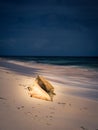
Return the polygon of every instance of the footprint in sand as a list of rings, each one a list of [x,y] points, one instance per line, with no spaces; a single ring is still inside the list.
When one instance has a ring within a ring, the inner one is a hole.
[[[22,86],[22,84],[19,84],[19,86]]]
[[[48,109],[55,110],[55,108],[53,107],[51,107]]]
[[[67,103],[63,102],[58,102],[58,104],[62,104],[65,105]]]
[[[9,74],[11,73],[7,72],[5,73]]]
[[[46,123],[46,125],[50,126],[51,124],[50,123]]]
[[[50,114],[55,114],[55,112],[50,112]]]
[[[83,126],[79,127],[83,130],[89,130],[87,129]]]
[[[85,107],[82,109],[86,110],[89,108]]]
[[[0,97],[0,102],[3,106],[4,104],[6,108],[9,108],[10,106],[8,102],[6,101],[9,100],[3,97]]]
[[[38,117],[36,114],[35,117]]]
[[[54,116],[49,116],[51,118]]]
[[[45,117],[49,120],[52,120],[53,116],[47,116]]]
[[[84,107],[79,109],[82,111],[83,110],[88,110],[88,108],[86,107]]]
[[[2,97],[0,97],[1,100],[8,100],[6,98]]]
[[[46,118],[49,118],[49,116],[46,116]]]
[[[58,104],[63,106],[64,108],[66,104],[65,102],[64,102],[58,102]]]
[[[18,110],[24,108],[24,106],[19,106],[21,107],[17,107]]]
[[[19,84],[19,86],[21,86],[25,87],[27,86],[23,84]]]
[[[49,118],[49,120],[53,121],[51,120],[53,120],[53,116],[50,115]]]
[[[25,112],[26,115],[32,115],[32,113],[30,112]]]
[[[21,108],[24,108],[24,106],[21,106]]]
[[[31,117],[35,120],[38,120],[38,115],[34,115]],[[31,114],[32,116],[32,113]],[[40,122],[40,119],[39,120]]]
[[[20,109],[20,107],[17,107],[17,109]]]

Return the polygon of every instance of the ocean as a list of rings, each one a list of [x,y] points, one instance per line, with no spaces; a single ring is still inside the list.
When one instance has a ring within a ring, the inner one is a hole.
[[[35,65],[37,69],[38,66],[39,71],[35,74],[37,75],[39,74],[44,76],[52,82],[53,82],[59,86],[68,88],[65,90],[67,91],[62,93],[71,94],[77,96],[85,97],[92,100],[97,100],[98,102],[98,57],[74,57],[56,56],[16,56],[12,57],[0,57],[13,61],[18,61],[23,63],[27,63],[34,67],[33,65]],[[35,75],[31,74],[33,73],[33,70],[31,70],[30,73],[33,77]],[[2,66],[1,63],[0,66]],[[69,91],[66,90],[71,90]]]
[[[5,56],[7,57],[3,57],[9,59],[18,60],[26,62],[27,61],[32,62],[32,61],[37,63],[50,64],[54,65],[67,66],[80,66],[85,67],[96,68],[97,70],[98,66],[98,57],[73,57],[59,56]]]

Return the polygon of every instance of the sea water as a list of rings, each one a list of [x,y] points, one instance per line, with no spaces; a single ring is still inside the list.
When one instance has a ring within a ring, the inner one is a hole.
[[[21,56],[23,57],[18,56],[16,57],[3,57],[11,60],[20,61],[25,63],[29,63],[32,67],[35,64],[36,68],[37,67],[36,65],[39,65],[40,70],[38,74],[40,74],[44,76],[51,81],[62,87],[63,86],[70,89],[71,87],[72,89],[72,91],[68,91],[67,93],[72,94],[76,96],[79,96],[88,98],[93,100],[97,100],[98,102],[98,57],[74,57],[56,56]]]

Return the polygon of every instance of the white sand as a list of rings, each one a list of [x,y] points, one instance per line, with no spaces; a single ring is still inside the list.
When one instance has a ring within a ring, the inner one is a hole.
[[[34,76],[37,74],[41,71],[41,74],[47,72],[48,73],[50,69],[51,71],[51,66],[48,66],[48,68],[45,68],[45,65],[41,66],[34,63],[32,67],[31,65],[25,63],[2,60],[0,60],[0,66],[1,64],[0,71],[0,130],[98,130],[98,101],[91,100],[84,97],[84,98],[77,96],[73,96],[67,93],[69,91],[75,91],[72,89],[70,90],[70,89],[66,87],[61,86],[63,87],[58,86],[55,82],[49,81],[54,85],[56,96],[54,96],[54,101],[52,102],[29,97],[28,92],[26,88],[27,87],[31,84],[32,84]],[[78,91],[80,90],[81,91],[83,89],[78,89]],[[49,75],[51,76],[50,72],[49,74]],[[52,78],[54,77],[49,77]]]

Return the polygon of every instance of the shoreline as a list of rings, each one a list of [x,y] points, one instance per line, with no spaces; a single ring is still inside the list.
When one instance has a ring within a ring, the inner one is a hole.
[[[97,79],[98,75],[98,72],[94,71],[91,68],[90,70],[86,68],[87,69],[76,67],[75,68],[71,66],[72,67],[66,66],[56,66],[47,64],[33,63],[32,64],[29,62],[24,62],[12,60],[0,59],[0,65],[1,69],[3,66],[3,70],[7,71],[6,70],[6,69],[12,72],[20,75],[29,77],[36,78],[39,74],[46,77],[47,79],[48,80],[55,84],[58,84],[56,85],[62,87],[64,86],[66,88],[67,92],[67,94],[75,96],[79,96],[84,98],[88,98],[89,99],[98,101],[98,83]],[[2,69],[1,70],[2,72]],[[85,76],[87,77],[84,77]],[[92,78],[89,78],[90,77]]]
[[[18,62],[14,63],[8,62],[9,64],[5,63],[5,66],[3,66],[3,62],[4,61],[0,60],[0,65],[2,62],[2,67],[0,67],[0,129],[3,130],[9,130],[7,129],[14,130],[22,130],[20,129],[29,130],[33,129],[38,130],[44,130],[42,129],[49,130],[61,130],[59,129],[66,130],[97,130],[98,128],[98,101],[94,101],[84,97],[78,96],[74,96],[70,94],[68,94],[68,91],[75,91],[73,89],[68,87],[69,86],[59,86],[59,84],[48,79],[49,82],[51,82],[55,89],[56,96],[54,96],[54,98],[53,102],[46,101],[34,98],[29,97],[27,89],[28,86],[32,84],[33,80],[39,71],[40,72],[47,78],[50,76],[50,77],[55,79],[54,75],[53,75],[49,73],[48,75],[48,72],[53,72],[53,74],[57,74],[56,73],[52,67],[53,66],[48,66],[48,68],[36,64],[35,66],[24,63]],[[78,92],[80,91],[81,93],[81,88],[78,88]],[[57,70],[58,72],[60,71],[61,73],[61,70]],[[75,88],[76,92],[77,88]]]

